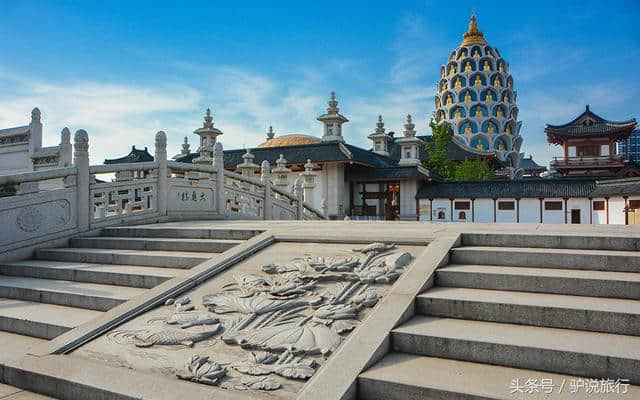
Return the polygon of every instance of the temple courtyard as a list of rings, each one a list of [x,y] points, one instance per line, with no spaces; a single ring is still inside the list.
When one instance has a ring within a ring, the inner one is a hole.
[[[419,399],[635,399],[640,397],[640,246],[640,231],[633,226],[387,222],[341,221],[231,221],[200,220],[149,223],[98,228],[52,247],[41,246],[19,261],[7,251],[0,258],[0,399],[19,399]]]

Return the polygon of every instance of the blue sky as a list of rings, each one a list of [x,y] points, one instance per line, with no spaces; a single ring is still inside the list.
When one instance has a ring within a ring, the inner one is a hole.
[[[336,90],[342,113],[352,121],[343,129],[348,142],[369,148],[367,136],[374,128],[377,115],[382,113],[388,130],[400,132],[407,112],[413,114],[419,134],[428,133],[428,121],[433,111],[433,96],[440,66],[459,43],[474,7],[484,36],[509,61],[523,124],[523,150],[544,164],[557,152],[545,143],[544,123],[565,123],[580,113],[588,102],[593,111],[613,120],[639,117],[640,87],[637,64],[640,57],[640,1],[520,2],[516,1],[314,2],[302,7],[300,2],[278,2],[272,7],[255,7],[254,2],[227,2],[123,1],[119,2],[0,0],[0,128],[26,124],[33,106],[42,109],[46,145],[58,144],[60,130],[65,126],[89,131],[92,164],[127,153],[130,145],[153,147],[154,132],[164,129],[168,134],[170,155],[178,153],[184,135],[193,141],[192,131],[201,125],[204,108],[213,107],[215,125],[226,133],[220,138],[227,149],[262,143],[268,126],[273,124],[276,134],[297,133],[321,135],[321,124],[314,119],[324,111],[329,91]]]

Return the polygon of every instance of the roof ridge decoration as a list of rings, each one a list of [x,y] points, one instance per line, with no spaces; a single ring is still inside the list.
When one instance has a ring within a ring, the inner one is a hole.
[[[564,128],[580,124],[585,120],[590,119],[592,123],[588,125],[593,125],[593,122],[612,125],[627,125],[632,124],[636,122],[635,118],[627,119],[629,120],[619,121],[608,120],[601,117],[590,110],[590,106],[587,104],[584,111],[579,115],[571,121],[567,123],[559,125],[546,124],[546,128],[557,129]]]
[[[474,44],[487,45],[487,43],[483,36],[483,32],[479,31],[475,15],[475,12],[473,12],[469,24],[468,31],[463,34],[463,40],[461,45],[464,46],[472,45]]]

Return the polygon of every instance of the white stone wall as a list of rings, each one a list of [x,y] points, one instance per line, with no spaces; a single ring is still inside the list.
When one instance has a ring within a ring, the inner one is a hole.
[[[472,222],[472,210],[465,210],[466,218],[460,219],[459,210],[455,209],[455,201],[471,201],[467,198],[460,198],[454,199],[453,220],[451,216],[451,199],[433,199],[431,212],[433,217],[421,214],[419,220],[426,222]],[[580,210],[580,224],[606,224],[606,201],[604,210],[600,211],[592,210],[591,201],[587,198],[569,198],[566,204],[566,223],[572,223],[572,210]],[[544,198],[542,205],[543,223],[552,224],[565,224],[565,201],[561,198]],[[497,223],[517,223],[518,204],[514,198],[497,198],[496,203],[495,219]],[[519,200],[519,223],[540,223],[540,202],[538,198],[527,198]],[[494,223],[494,199],[476,199],[472,205],[473,209],[473,222],[484,223]],[[624,199],[619,196],[609,198],[609,224],[625,224]],[[562,205],[561,210],[545,210],[544,202],[559,201]],[[499,201],[514,201],[514,210],[499,210]],[[420,209],[428,209],[430,203],[429,199],[419,199]],[[630,196],[628,200],[640,200],[640,196]],[[605,198],[594,198],[593,201],[605,201]],[[442,219],[438,219],[439,213],[444,213]]]

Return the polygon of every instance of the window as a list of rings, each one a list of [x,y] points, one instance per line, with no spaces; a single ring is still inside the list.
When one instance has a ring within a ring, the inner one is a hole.
[[[596,211],[603,211],[605,208],[605,201],[594,201],[593,204],[593,210]]]
[[[576,154],[580,157],[599,156],[600,156],[600,146],[594,145],[592,146],[579,146],[577,149],[578,154]]]
[[[640,200],[629,200],[629,209],[636,209],[640,208]]]
[[[558,211],[563,209],[562,202],[560,201],[549,201],[545,202],[545,210],[548,211]]]
[[[466,218],[466,212],[464,211],[460,211],[458,217],[458,219],[462,219],[465,220]]]
[[[514,210],[515,208],[515,202],[511,201],[499,201],[498,204],[498,209],[501,210]]]
[[[459,210],[469,210],[470,208],[470,202],[466,201],[458,201],[454,202],[454,209]]]

